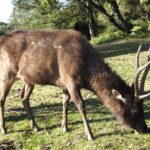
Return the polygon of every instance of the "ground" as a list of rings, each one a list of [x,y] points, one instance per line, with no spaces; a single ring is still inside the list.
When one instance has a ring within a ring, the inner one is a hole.
[[[69,130],[67,133],[63,133],[60,127],[62,114],[62,91],[58,88],[50,86],[36,86],[30,100],[33,112],[34,112],[36,121],[41,129],[39,132],[35,132],[30,129],[28,121],[20,99],[20,90],[23,84],[18,80],[14,85],[8,98],[7,98],[5,110],[5,117],[8,134],[4,135],[0,134],[0,150],[3,146],[6,149],[29,150],[50,150],[48,149],[57,150],[92,150],[104,150],[102,149],[115,150],[146,150],[150,149],[150,134],[139,134],[135,133],[131,130],[126,128],[118,123],[114,117],[100,102],[98,97],[92,93],[88,91],[82,90],[82,94],[85,101],[87,114],[88,119],[92,130],[94,135],[94,141],[87,141],[85,134],[83,124],[81,117],[73,103],[74,102],[70,102],[69,107],[69,116],[68,122],[69,126]],[[103,44],[95,47],[103,55],[105,59],[110,65],[127,83],[131,85],[135,72],[135,57],[136,51],[139,45],[143,42],[143,51],[140,56],[142,65],[146,60],[147,50],[149,46],[149,39],[141,39],[137,40],[123,40],[116,42]],[[146,122],[150,128],[150,103],[148,98],[145,103],[145,110]],[[149,76],[146,85],[146,89],[150,88],[149,87],[149,83],[150,79]]]

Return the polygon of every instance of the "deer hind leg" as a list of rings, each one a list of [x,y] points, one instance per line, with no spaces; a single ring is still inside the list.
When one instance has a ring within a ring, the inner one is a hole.
[[[14,75],[13,77],[9,76],[7,77],[9,78],[5,77],[8,79],[1,80],[0,83],[0,129],[3,134],[6,134],[7,130],[6,132],[4,117],[4,107],[6,98],[9,93],[10,90],[13,83],[15,79]]]
[[[68,118],[67,117],[68,104],[70,99],[70,96],[67,90],[63,90],[63,114],[61,127],[64,133],[65,132],[68,130],[67,123]]]
[[[87,120],[86,114],[85,107],[80,91],[75,85],[76,84],[72,83],[70,84],[69,82],[68,90],[70,95],[72,99],[75,103],[76,106],[81,114],[84,125],[86,135],[87,135],[88,140],[93,140],[93,135],[90,128],[89,124]]]
[[[21,94],[22,102],[26,112],[29,119],[31,128],[35,131],[38,131],[39,129],[39,128],[36,123],[32,112],[30,106],[29,99],[32,92],[34,88],[34,85],[27,83],[26,82],[22,90]]]

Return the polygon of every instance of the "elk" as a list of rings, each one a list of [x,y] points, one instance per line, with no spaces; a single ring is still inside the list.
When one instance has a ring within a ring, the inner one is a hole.
[[[147,70],[149,66],[150,62],[142,67],[139,67],[139,50],[137,57],[137,71],[133,86],[127,85],[109,66],[101,57],[87,40],[81,33],[71,30],[58,30],[54,31],[44,30],[20,30],[7,34],[0,42],[0,128],[2,133],[6,133],[4,117],[4,108],[5,100],[16,78],[18,77],[25,83],[21,95],[22,101],[26,112],[30,121],[30,125],[33,130],[38,131],[38,127],[36,123],[30,107],[29,99],[35,84],[46,85],[53,85],[62,88],[63,92],[63,111],[62,126],[64,131],[67,131],[67,106],[70,98],[73,100],[77,108],[81,114],[85,130],[88,140],[92,140],[94,138],[87,119],[84,103],[80,91],[81,88],[89,90],[98,95],[104,104],[123,124],[139,132],[146,132],[147,128],[144,116],[143,101],[144,98],[149,96],[150,94],[141,90],[142,84],[139,88],[138,78],[142,70]],[[145,81],[145,75],[142,80]]]

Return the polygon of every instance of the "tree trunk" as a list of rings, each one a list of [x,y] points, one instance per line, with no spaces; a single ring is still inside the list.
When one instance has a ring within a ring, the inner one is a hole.
[[[118,20],[122,27],[125,31],[127,33],[131,33],[131,29],[133,28],[133,25],[129,23],[125,20],[121,14],[120,9],[119,11],[118,5],[116,1],[117,0],[109,0],[108,2],[110,5],[112,9],[117,20]]]
[[[121,13],[117,14],[117,17],[118,15],[120,19],[120,15],[124,21],[123,20],[123,24],[118,23],[113,17],[112,15],[108,14],[106,10],[100,3],[100,2],[97,4],[91,0],[86,0],[92,5],[94,6],[92,7],[96,7],[94,8],[101,12],[104,16],[106,16],[111,23],[118,29],[126,33],[130,33],[131,31],[130,30],[132,29],[133,25],[131,25],[128,23],[126,22],[125,24],[125,21],[121,15]]]
[[[87,2],[87,7],[88,13],[87,11],[89,18],[89,24],[90,32],[92,37],[96,37],[98,34],[98,26],[94,15],[93,6],[91,5]]]

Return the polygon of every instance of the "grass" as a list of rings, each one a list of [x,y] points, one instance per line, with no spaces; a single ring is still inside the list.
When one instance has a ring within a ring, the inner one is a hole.
[[[5,147],[13,146],[12,149],[23,150],[72,150],[105,150],[103,149],[112,150],[146,150],[150,149],[150,134],[137,134],[132,132],[132,130],[128,129],[121,125],[116,121],[114,117],[98,100],[97,96],[88,91],[82,90],[82,94],[85,101],[88,119],[95,138],[93,142],[87,141],[85,134],[81,117],[73,103],[74,102],[70,102],[69,107],[68,118],[69,128],[69,132],[63,133],[60,127],[61,120],[62,114],[62,91],[58,88],[50,86],[36,86],[30,99],[31,106],[34,113],[37,124],[39,125],[41,129],[39,132],[35,132],[30,129],[28,121],[20,99],[20,90],[23,84],[18,80],[14,85],[7,99],[5,109],[5,117],[8,134],[4,135],[0,134],[0,140],[1,146]],[[147,52],[144,50],[148,49],[149,43],[149,39],[141,39],[137,40],[120,40],[120,41],[107,44],[103,44],[95,48],[101,53],[102,53],[105,59],[110,65],[127,83],[131,84],[135,70],[135,53],[137,48],[140,43],[144,44],[141,55],[141,63],[143,64],[146,60],[146,56]],[[150,128],[150,104],[149,100],[145,100],[145,106],[146,122]],[[150,87],[149,86],[149,76],[147,85],[146,83],[146,88]]]
[[[115,31],[110,29],[112,28],[109,28],[109,30],[106,30],[102,32],[96,37],[92,38],[91,43],[95,45],[101,44],[103,43],[107,43],[105,42],[109,43],[123,39],[121,40],[124,40],[125,39],[129,41],[133,39],[139,39],[139,40],[143,38],[148,38],[150,35],[150,31],[148,30],[144,32],[145,31],[140,31],[132,32],[131,34],[127,34],[120,31]]]

